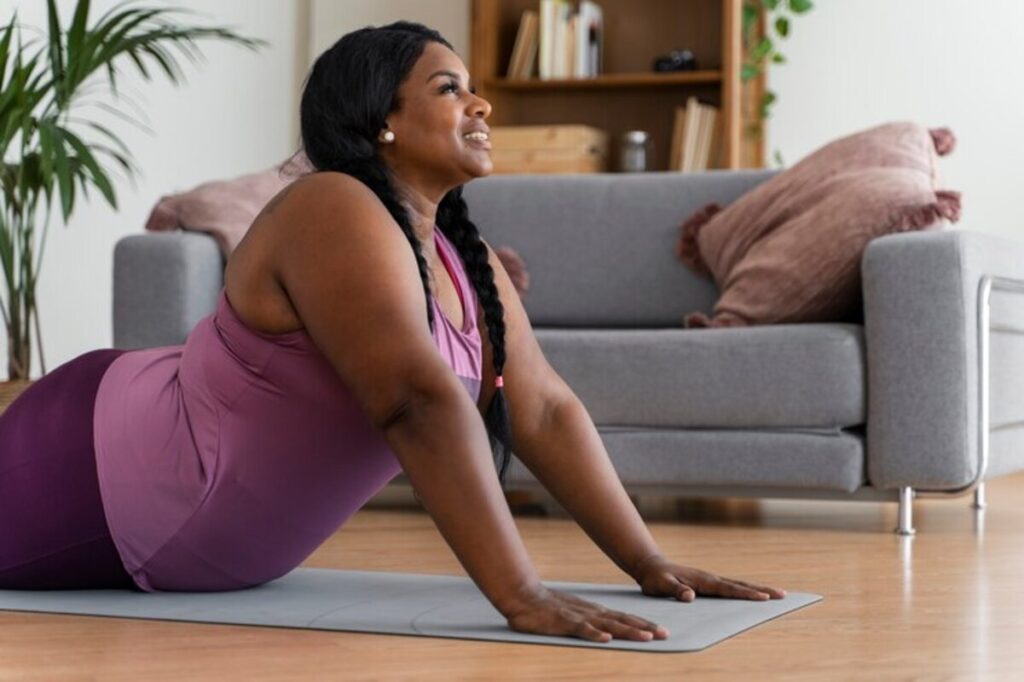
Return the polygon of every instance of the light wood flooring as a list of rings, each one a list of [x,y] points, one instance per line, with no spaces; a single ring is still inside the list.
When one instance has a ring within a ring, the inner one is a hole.
[[[988,483],[989,508],[977,516],[968,497],[915,501],[916,537],[902,539],[891,532],[896,522],[895,503],[719,500],[675,505],[640,502],[656,540],[672,559],[722,574],[825,595],[824,601],[748,631],[699,653],[657,654],[406,636],[0,612],[0,680],[464,680],[599,680],[911,680],[1024,679],[1024,475],[1014,475]],[[358,514],[307,561],[306,566],[466,575],[427,515],[419,507],[383,509],[384,495]],[[517,512],[516,522],[544,580],[631,583],[570,519],[541,517]]]

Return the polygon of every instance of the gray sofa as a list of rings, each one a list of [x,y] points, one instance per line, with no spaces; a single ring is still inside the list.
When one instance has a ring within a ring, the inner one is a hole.
[[[627,490],[634,495],[785,497],[899,501],[896,532],[912,534],[912,501],[916,496],[974,494],[974,506],[984,507],[984,479],[1024,469],[1024,244],[977,232],[948,229],[889,235],[873,240],[862,255],[863,314],[846,321],[717,329],[683,329],[681,320],[689,311],[711,311],[718,294],[714,283],[691,272],[673,256],[680,220],[707,201],[728,203],[772,175],[775,170],[672,173],[549,175],[496,175],[471,182],[464,188],[471,215],[491,246],[511,246],[524,257],[532,281],[524,303],[545,356],[587,406]],[[195,323],[213,310],[225,263],[213,238],[200,232],[134,234],[117,242],[114,263],[114,346],[136,348],[181,344]],[[509,475],[516,488],[547,495],[521,461],[514,459]]]

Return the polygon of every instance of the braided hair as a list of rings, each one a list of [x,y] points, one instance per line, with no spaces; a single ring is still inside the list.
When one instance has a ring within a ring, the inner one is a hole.
[[[433,333],[435,322],[428,281],[429,270],[407,212],[399,197],[390,169],[378,153],[376,140],[388,114],[399,110],[398,89],[431,40],[455,50],[438,32],[415,22],[399,21],[380,27],[369,26],[346,34],[316,59],[303,87],[300,109],[302,147],[313,171],[337,171],[353,176],[369,187],[379,198],[405,234],[414,253],[423,284],[429,328]],[[484,312],[488,335],[491,343],[496,381],[495,395],[483,416],[495,461],[500,462],[498,477],[503,488],[512,450],[510,421],[501,378],[506,359],[504,311],[488,258],[488,251],[475,224],[470,220],[461,185],[445,194],[436,211],[436,225],[458,251]]]

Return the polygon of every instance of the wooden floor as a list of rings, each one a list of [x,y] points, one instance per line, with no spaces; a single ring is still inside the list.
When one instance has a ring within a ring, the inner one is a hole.
[[[638,680],[664,679],[747,680],[1024,679],[1024,476],[1016,475],[988,483],[989,509],[977,516],[966,497],[915,501],[917,537],[902,538],[890,533],[896,522],[895,504],[726,500],[672,505],[672,515],[641,502],[660,547],[674,560],[731,576],[824,595],[825,600],[696,653],[656,654],[420,637],[0,612],[0,680],[188,680],[595,679]],[[306,566],[465,575],[429,518],[420,509],[382,509],[364,509],[306,562]],[[521,514],[515,519],[544,580],[630,583],[571,520]]]

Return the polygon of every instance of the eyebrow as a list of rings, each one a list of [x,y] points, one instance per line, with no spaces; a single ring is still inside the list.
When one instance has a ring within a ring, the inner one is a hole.
[[[428,78],[426,82],[430,82],[434,78],[438,76],[444,75],[449,76],[453,78],[457,81],[461,82],[461,78],[459,74],[449,70],[438,70],[431,74]]]

